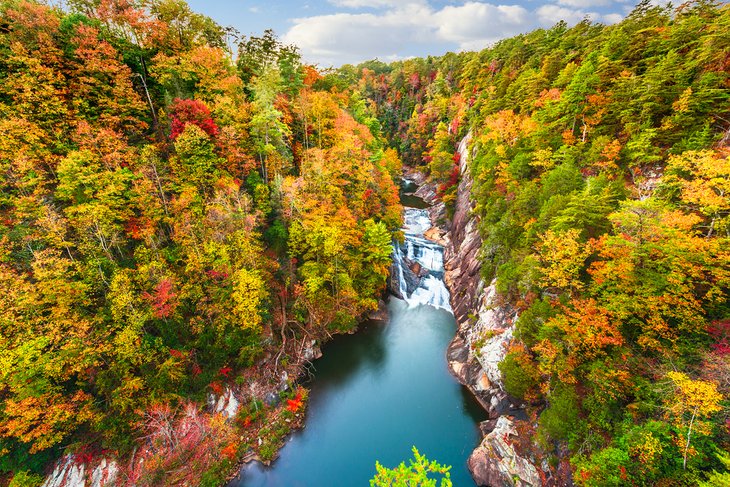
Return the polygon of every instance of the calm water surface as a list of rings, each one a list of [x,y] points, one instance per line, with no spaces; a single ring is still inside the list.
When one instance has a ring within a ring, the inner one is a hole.
[[[423,239],[423,234],[430,226],[426,203],[412,194],[417,186],[404,179],[400,199],[406,206],[404,232],[407,240],[396,249],[397,277],[401,292],[409,302],[391,297],[388,307],[390,318],[388,323],[368,323],[355,335],[337,337],[324,347],[322,358],[314,362],[315,376],[312,382],[305,428],[293,434],[270,468],[256,462],[245,467],[228,487],[331,487],[367,486],[375,473],[376,459],[389,468],[412,458],[411,447],[415,446],[430,459],[452,466],[451,477],[456,487],[475,485],[466,467],[467,458],[479,440],[477,423],[487,418],[486,414],[465,388],[459,385],[448,372],[445,355],[448,344],[455,332],[455,320],[449,309],[448,292],[443,284],[443,248]],[[416,283],[404,279],[411,262],[417,262],[430,272]]]
[[[455,331],[454,319],[450,312],[425,305],[411,307],[403,301],[393,298],[389,302],[390,322],[386,324],[368,324],[356,335],[338,337],[324,348],[324,357],[314,362],[316,373],[312,385],[305,429],[295,433],[282,450],[280,456],[269,468],[257,463],[247,466],[230,486],[321,486],[367,486],[375,471],[375,460],[392,467],[411,457],[411,446],[415,445],[431,459],[452,465],[452,478],[456,487],[474,485],[466,466],[466,459],[479,441],[476,423],[487,418],[473,398],[448,373],[445,358],[445,350]]]

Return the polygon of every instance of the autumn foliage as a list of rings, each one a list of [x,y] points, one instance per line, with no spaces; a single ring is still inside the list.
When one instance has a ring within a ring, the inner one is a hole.
[[[210,111],[206,105],[201,101],[190,99],[175,99],[170,107],[171,127],[170,138],[174,140],[182,133],[187,124],[191,124],[196,125],[212,138],[218,136],[219,130],[212,118]]]
[[[0,322],[0,482],[15,475],[42,474],[54,460],[90,444],[90,451],[119,459],[130,484],[199,485],[205,475],[221,483],[237,454],[239,424],[204,408],[210,393],[214,402],[234,388],[240,400],[254,404],[279,386],[277,378],[285,370],[293,377],[300,372],[302,342],[328,339],[335,331],[355,328],[358,316],[373,308],[385,286],[393,232],[400,226],[401,211],[395,179],[401,168],[397,153],[386,146],[368,106],[349,114],[343,95],[331,93],[314,67],[303,65],[296,47],[284,45],[271,32],[243,39],[236,56],[230,51],[226,31],[210,19],[191,10],[184,1],[103,1],[62,2],[0,1]],[[143,462],[128,462],[131,453],[146,455]],[[299,395],[291,408],[300,412],[304,401]],[[254,390],[239,386],[247,381],[259,384]],[[258,419],[247,426],[265,427]],[[278,359],[261,362],[267,354]]]
[[[386,65],[373,60],[339,76],[359,76],[358,89],[374,107],[387,138],[407,162],[429,173],[446,208],[456,197],[453,185],[467,176],[471,210],[481,238],[480,260],[483,283],[494,283],[502,301],[516,310],[515,338],[500,366],[507,391],[527,402],[529,438],[523,455],[548,468],[544,478],[559,485],[692,485],[729,476],[718,452],[730,448],[726,424],[730,373],[727,359],[730,277],[729,114],[726,44],[714,43],[727,30],[730,8],[693,1],[673,9],[642,2],[621,22],[610,27],[585,21],[569,28],[565,23],[502,41],[483,51],[401,61]],[[455,149],[469,131],[468,160],[452,160]]]

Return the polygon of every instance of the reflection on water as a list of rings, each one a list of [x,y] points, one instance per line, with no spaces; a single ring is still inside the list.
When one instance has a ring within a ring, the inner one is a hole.
[[[382,368],[386,358],[387,350],[385,346],[382,332],[379,328],[382,324],[375,322],[362,325],[358,332],[356,341],[352,336],[346,335],[337,336],[333,340],[323,347],[323,354],[328,358],[313,362],[313,368],[315,375],[315,382],[324,382],[316,385],[322,388],[337,385],[348,380],[353,376],[365,370],[375,374]],[[326,376],[326,381],[322,381],[322,376]]]
[[[389,324],[369,324],[356,335],[338,337],[327,346],[323,357],[314,363],[316,370],[311,392],[305,429],[294,433],[271,468],[256,464],[248,466],[230,486],[367,486],[374,473],[375,460],[391,467],[411,457],[411,447],[415,445],[430,458],[452,465],[452,477],[456,486],[474,485],[466,467],[466,460],[478,441],[477,423],[487,418],[476,402],[448,373],[444,356],[446,347],[454,332],[455,325],[452,313],[429,306],[410,307],[401,300],[391,299],[388,305],[391,317]]]

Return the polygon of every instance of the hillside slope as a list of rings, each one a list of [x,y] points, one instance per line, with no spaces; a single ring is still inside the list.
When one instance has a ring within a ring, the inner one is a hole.
[[[387,64],[376,62],[341,69],[336,78],[352,84],[374,106],[388,139],[408,164],[427,170],[452,221],[443,222],[453,246],[451,285],[460,331],[449,357],[458,376],[472,387],[495,419],[504,418],[484,425],[485,433],[496,426],[502,433],[488,435],[480,456],[482,482],[509,485],[535,482],[529,466],[519,469],[520,457],[537,467],[542,485],[692,485],[709,478],[722,484],[723,454],[730,444],[728,425],[730,310],[727,300],[730,272],[730,151],[729,8],[693,1],[673,10],[642,3],[620,24],[605,26],[583,22],[570,29],[564,24],[502,41],[485,51]],[[469,130],[471,141],[466,151],[456,149]],[[502,462],[505,449],[519,453]],[[524,412],[510,409],[523,403]]]

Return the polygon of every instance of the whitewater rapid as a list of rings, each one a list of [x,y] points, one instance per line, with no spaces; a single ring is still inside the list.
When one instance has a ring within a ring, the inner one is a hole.
[[[444,267],[443,254],[443,247],[424,238],[424,234],[431,226],[428,210],[405,207],[403,232],[405,236],[404,242],[395,244],[394,257],[400,294],[410,307],[426,305],[452,312],[449,300],[450,296],[443,280]]]

